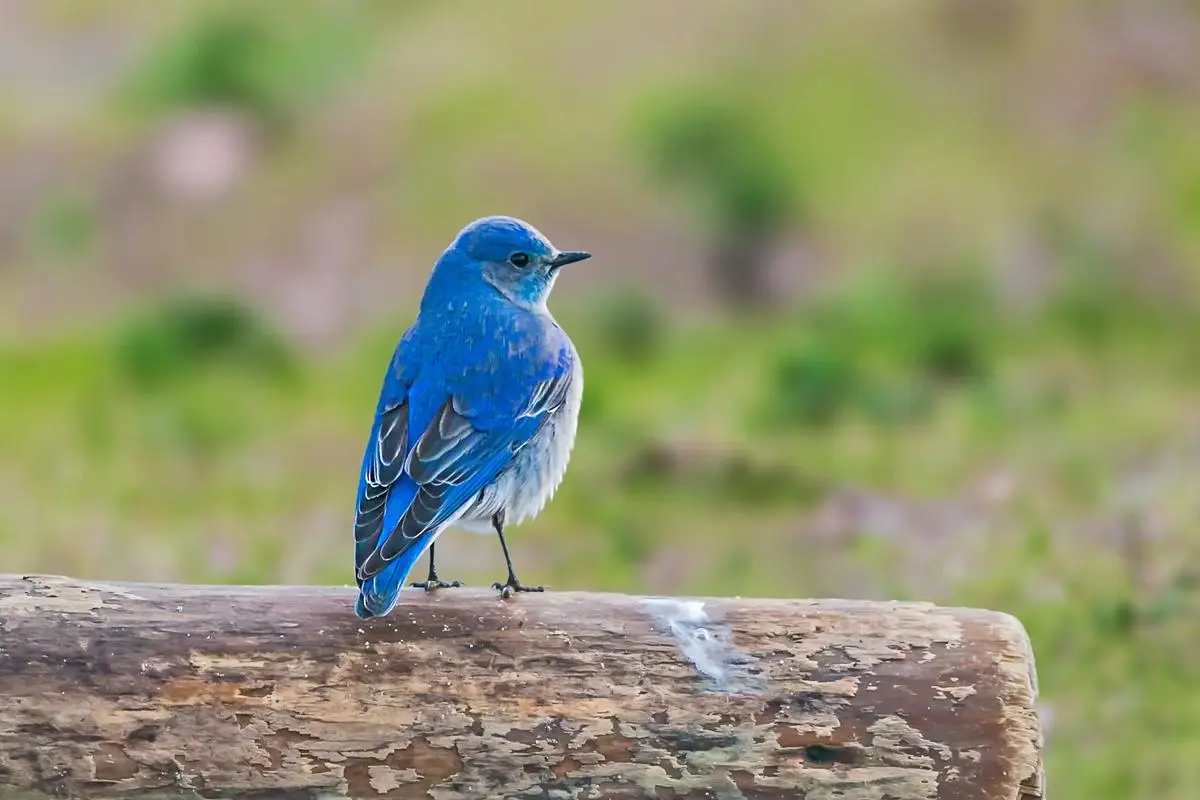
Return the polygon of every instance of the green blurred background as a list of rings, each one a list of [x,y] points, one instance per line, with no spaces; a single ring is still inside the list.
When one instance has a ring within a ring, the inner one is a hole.
[[[921,0],[910,2],[407,3],[259,2],[116,3],[8,0],[0,19],[0,570],[159,581],[351,583],[350,517],[360,455],[384,366],[413,313],[431,263],[465,222],[491,212],[526,217],[561,245],[597,253],[561,279],[551,307],[576,341],[588,371],[580,438],[567,479],[549,509],[510,537],[521,577],[553,587],[655,593],[911,598],[1006,609],[1028,626],[1040,662],[1051,790],[1057,799],[1193,798],[1200,776],[1200,32],[1196,2]],[[503,576],[497,542],[454,533],[442,540],[443,576],[482,585]]]

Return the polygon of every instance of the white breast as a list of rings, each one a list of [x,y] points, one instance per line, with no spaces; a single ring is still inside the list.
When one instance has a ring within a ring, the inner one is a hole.
[[[515,465],[501,478],[498,494],[505,499],[504,505],[508,522],[514,525],[539,513],[554,494],[565,474],[576,437],[578,418],[583,393],[583,373],[579,358],[575,356],[573,374],[564,404],[547,423],[528,446],[519,453]]]
[[[583,390],[583,372],[580,358],[575,354],[573,373],[564,403],[531,441],[517,455],[512,465],[496,483],[486,489],[479,499],[459,521],[456,527],[477,533],[492,533],[491,517],[503,507],[508,525],[517,524],[536,515],[552,497],[564,477],[575,440]]]

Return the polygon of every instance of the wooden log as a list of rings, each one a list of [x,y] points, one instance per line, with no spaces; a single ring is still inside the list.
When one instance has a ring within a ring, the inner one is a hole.
[[[406,591],[394,612],[385,619],[362,622],[352,615],[353,592],[348,588],[194,586],[96,583],[46,576],[0,576],[0,797],[411,798],[792,798],[856,800],[1012,800],[1041,797],[1040,743],[1032,655],[1020,622],[1002,613],[907,603],[653,598],[559,591],[500,600],[494,592],[472,590]]]

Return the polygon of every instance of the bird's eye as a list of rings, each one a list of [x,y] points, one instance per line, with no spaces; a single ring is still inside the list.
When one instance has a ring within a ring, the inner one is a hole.
[[[522,268],[526,266],[529,262],[529,257],[526,253],[520,252],[516,252],[509,256],[510,263],[515,267]]]

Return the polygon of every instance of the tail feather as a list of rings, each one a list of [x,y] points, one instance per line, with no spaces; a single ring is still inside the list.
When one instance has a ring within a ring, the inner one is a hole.
[[[355,610],[357,616],[364,619],[376,616],[384,616],[392,610],[412,568],[432,543],[435,534],[431,532],[423,535],[413,542],[401,553],[378,573],[362,582]]]

